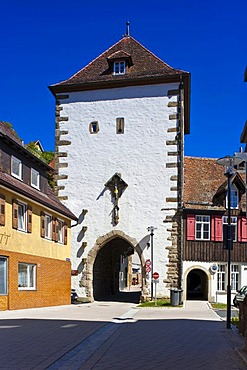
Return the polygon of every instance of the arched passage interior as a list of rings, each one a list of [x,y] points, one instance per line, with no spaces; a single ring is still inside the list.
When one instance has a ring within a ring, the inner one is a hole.
[[[203,270],[199,269],[193,269],[188,273],[187,278],[187,300],[208,300],[208,278],[206,274]]]
[[[126,293],[119,296],[119,292],[123,291],[124,288],[128,286],[129,268],[129,256],[134,254],[134,247],[127,241],[119,237],[116,237],[105,244],[97,253],[93,267],[93,295],[95,300],[107,300],[117,298],[116,300],[130,300],[130,292],[128,299]]]

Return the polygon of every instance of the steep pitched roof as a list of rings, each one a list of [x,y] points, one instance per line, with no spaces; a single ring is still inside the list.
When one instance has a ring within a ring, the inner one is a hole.
[[[63,205],[60,201],[54,194],[51,188],[48,185],[47,195],[26,184],[20,181],[12,176],[1,170],[0,171],[0,184],[30,199],[44,205],[50,209],[52,209],[57,212],[73,220],[77,220],[77,218],[67,207]]]
[[[204,209],[211,209],[226,210],[223,206],[213,200],[227,191],[227,180],[224,174],[224,169],[216,163],[216,158],[208,158],[190,157],[186,156],[184,163],[184,204],[185,208]],[[244,193],[244,182],[241,174],[236,172],[230,181],[233,183]]]
[[[185,102],[184,106],[185,118],[185,134],[190,133],[190,73],[170,66],[147,49],[132,37],[124,35],[124,37],[71,77],[59,83],[48,86],[53,94],[87,90],[134,86],[151,84],[172,83],[172,82],[183,83],[184,87],[184,96]],[[112,71],[112,66],[113,60],[126,59],[128,66],[126,74],[113,75]]]
[[[63,205],[60,201],[55,195],[49,185],[46,194],[38,190],[27,184],[23,181],[17,179],[0,169],[0,185],[4,186],[17,192],[28,198],[40,203],[57,212],[73,220],[77,220],[77,218],[67,207]],[[5,140],[8,144],[14,146],[16,150],[21,151],[30,159],[38,163],[40,167],[45,167],[47,172],[54,169],[34,155],[23,146],[22,141],[14,130],[3,122],[0,121],[0,136],[1,140]]]
[[[18,136],[18,135],[14,129],[9,125],[2,121],[0,121],[0,134],[7,136],[20,145],[22,145],[22,141]]]
[[[61,91],[65,91],[62,87],[67,88],[67,91],[74,91],[73,86],[77,88],[81,85],[90,84],[97,83],[115,83],[131,81],[135,80],[140,81],[145,78],[153,78],[164,77],[172,79],[172,77],[183,75],[189,73],[181,70],[173,68],[164,62],[147,49],[132,37],[126,36],[119,41],[70,78],[57,84],[52,85],[48,88],[54,93]],[[116,58],[130,56],[133,64],[130,66],[126,74],[117,76],[113,75],[108,63],[106,60],[114,58],[114,53]]]

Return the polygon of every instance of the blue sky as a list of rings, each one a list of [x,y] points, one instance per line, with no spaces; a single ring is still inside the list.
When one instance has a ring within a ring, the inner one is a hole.
[[[130,20],[130,31],[132,36],[152,52],[173,67],[191,72],[191,133],[185,138],[185,155],[219,158],[239,150],[240,144],[240,136],[247,118],[247,84],[242,80],[247,63],[247,44],[246,25],[247,1],[213,0],[202,1],[194,0],[178,0],[174,1],[156,0],[150,2],[136,1],[126,2],[116,1],[52,0],[35,1],[31,0],[0,0],[1,31],[0,36],[0,70],[1,78],[0,101],[0,120],[11,122],[18,133],[25,143],[39,139],[45,150],[54,150],[55,113],[55,101],[47,86],[68,78],[120,39],[125,31],[126,20]]]

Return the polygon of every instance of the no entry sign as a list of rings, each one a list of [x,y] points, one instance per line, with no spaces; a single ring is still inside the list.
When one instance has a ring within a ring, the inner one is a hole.
[[[158,272],[154,272],[153,275],[152,275],[155,280],[157,280],[159,277],[159,273]]]

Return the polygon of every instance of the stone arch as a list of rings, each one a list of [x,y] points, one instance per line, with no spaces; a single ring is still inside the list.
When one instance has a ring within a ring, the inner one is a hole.
[[[141,264],[142,276],[142,284],[141,288],[142,294],[147,295],[147,287],[145,275],[145,261],[142,250],[139,244],[136,239],[132,238],[126,234],[122,231],[118,230],[113,230],[108,233],[104,235],[99,237],[96,241],[94,245],[89,252],[88,252],[84,271],[81,282],[81,286],[84,286],[86,290],[86,294],[90,301],[94,301],[93,286],[93,269],[95,260],[100,250],[108,243],[114,239],[117,238],[123,239],[126,242],[136,251],[140,259]]]
[[[203,284],[205,284],[204,288],[203,286],[203,295],[200,299],[200,294],[199,296],[198,294],[199,300],[201,299],[210,300],[211,284],[211,276],[209,271],[205,267],[198,265],[195,265],[191,266],[186,270],[184,274],[183,285],[183,295],[184,299],[187,299],[189,293],[188,290],[188,279],[189,275],[194,273],[196,275],[203,280],[204,278]]]

